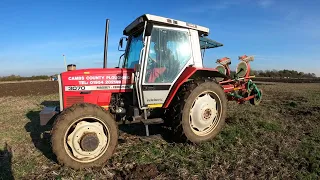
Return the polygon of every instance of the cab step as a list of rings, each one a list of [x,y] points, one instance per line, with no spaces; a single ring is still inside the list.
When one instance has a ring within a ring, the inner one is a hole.
[[[149,136],[149,129],[148,125],[159,124],[165,123],[163,122],[165,121],[161,118],[154,118],[152,119],[143,119],[141,120],[142,122],[145,126],[146,132],[146,136]]]
[[[141,120],[145,126],[146,125],[159,124],[165,123],[163,122],[165,121],[161,118],[154,118],[152,119],[143,119]]]

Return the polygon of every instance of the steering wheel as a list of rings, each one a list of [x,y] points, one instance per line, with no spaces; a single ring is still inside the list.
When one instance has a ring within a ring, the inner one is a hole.
[[[151,61],[155,62],[157,61],[149,56],[148,57],[149,63]]]
[[[147,70],[147,75],[149,75],[151,73],[152,69],[156,67],[156,60],[152,58],[149,56],[148,55],[148,59],[147,62],[148,60],[147,67],[148,67]]]
[[[153,68],[156,67],[157,63],[157,61],[149,56],[148,59],[148,64],[151,66],[148,66]]]

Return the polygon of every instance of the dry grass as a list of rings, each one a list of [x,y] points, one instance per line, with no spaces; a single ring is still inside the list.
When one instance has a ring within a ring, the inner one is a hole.
[[[94,169],[79,171],[60,166],[56,163],[47,138],[41,134],[47,129],[39,127],[38,113],[42,106],[43,101],[53,101],[58,99],[58,95],[12,97],[0,97],[0,178],[7,179],[13,176],[17,179],[60,179],[64,178],[81,179],[100,179],[121,178],[144,179],[234,179],[238,178],[245,179],[316,179],[320,174],[320,84],[276,84],[274,85],[259,85],[264,91],[264,101],[260,106],[238,105],[233,102],[229,103],[228,117],[226,127],[213,141],[196,146],[189,144],[176,144],[158,137],[146,138],[136,135],[144,131],[143,127],[123,128],[119,141],[119,145],[115,154],[105,167]],[[164,129],[160,129],[156,126],[151,129],[151,132],[164,132]]]

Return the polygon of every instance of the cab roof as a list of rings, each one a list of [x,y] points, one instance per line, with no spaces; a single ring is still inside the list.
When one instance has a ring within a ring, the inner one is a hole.
[[[159,24],[176,27],[180,27],[197,30],[199,33],[199,35],[202,35],[207,36],[209,33],[209,28],[189,23],[186,22],[173,19],[159,16],[149,14],[145,14],[140,16],[125,28],[123,32],[124,35],[128,35],[132,32],[137,28],[142,25],[145,21],[152,22],[155,24]]]

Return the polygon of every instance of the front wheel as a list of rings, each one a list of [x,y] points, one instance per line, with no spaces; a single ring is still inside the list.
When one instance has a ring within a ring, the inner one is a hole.
[[[52,145],[53,151],[56,155],[59,163],[77,169],[87,168],[105,165],[107,160],[111,157],[116,147],[118,138],[118,127],[111,114],[100,107],[92,104],[76,104],[61,113],[58,117],[54,125],[52,132]]]
[[[184,95],[176,98],[181,102],[176,102],[178,107],[173,108],[176,110],[180,109],[182,111],[176,113],[181,115],[173,121],[180,121],[179,126],[177,123],[176,131],[181,135],[177,135],[184,138],[194,143],[198,143],[211,140],[220,132],[225,122],[227,107],[227,100],[224,92],[220,85],[214,82],[210,81],[202,81],[198,82],[195,82],[188,85],[187,86],[184,93],[179,93]]]

